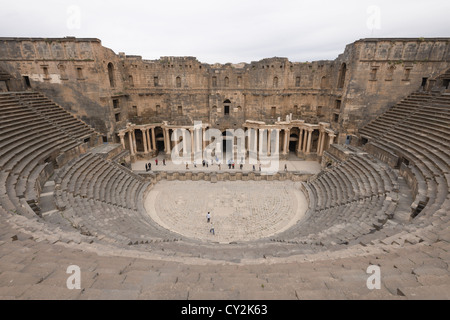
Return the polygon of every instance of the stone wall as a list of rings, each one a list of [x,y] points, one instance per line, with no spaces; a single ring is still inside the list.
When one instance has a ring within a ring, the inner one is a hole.
[[[292,119],[302,119],[309,123],[329,122],[333,130],[339,133],[337,141],[343,144],[348,134],[355,134],[358,128],[385,111],[388,107],[414,91],[427,88],[427,80],[443,72],[450,67],[449,38],[415,39],[363,39],[347,45],[343,53],[332,61],[292,62],[285,58],[270,58],[248,63],[232,64],[205,64],[192,57],[162,57],[157,60],[146,60],[139,56],[128,56],[123,53],[116,54],[110,49],[103,47],[100,40],[67,37],[54,39],[38,38],[0,38],[0,68],[11,75],[22,86],[42,91],[50,98],[107,136],[109,141],[118,142],[117,132],[129,121],[137,124],[154,123],[165,121],[177,125],[190,125],[195,120],[206,122],[219,129],[241,128],[246,120],[264,121],[269,124],[292,114]]]
[[[430,39],[419,38],[415,39],[362,39],[348,46],[341,60],[347,64],[347,80],[342,92],[343,98],[338,128],[341,133],[355,133],[357,129],[385,111],[391,106],[412,92],[422,89],[429,89],[427,80],[440,74],[450,67],[450,47],[448,38],[434,38]],[[338,142],[344,142],[345,136],[341,135]]]
[[[176,180],[185,181],[187,180],[196,181],[202,180],[214,183],[218,181],[234,181],[238,180],[247,181],[283,181],[287,180],[296,181],[306,181],[314,175],[310,174],[289,172],[278,172],[274,174],[263,174],[255,172],[237,172],[233,173],[227,172],[196,172],[174,171],[162,171],[155,173],[139,173],[140,176],[147,178],[155,183],[163,179],[170,181]]]

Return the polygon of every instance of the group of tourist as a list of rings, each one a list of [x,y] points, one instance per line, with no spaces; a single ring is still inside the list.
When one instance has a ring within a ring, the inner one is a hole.
[[[152,162],[149,162],[145,164],[145,166],[146,172],[151,171],[152,164],[150,163]],[[155,161],[155,165],[158,165],[159,160],[156,157]],[[166,161],[164,158],[163,160],[163,164],[165,167],[166,163]]]
[[[235,169],[235,162],[231,160],[228,160],[227,165],[228,165],[228,169]],[[152,166],[151,162],[149,162],[145,164],[145,166],[146,172],[151,171],[151,166]],[[205,167],[209,167],[209,161],[205,160],[202,160],[202,166]],[[239,166],[241,170],[243,169],[243,165],[242,160]],[[220,162],[217,162],[218,168],[220,170],[221,170],[221,166]],[[260,163],[257,170],[262,171],[262,168]],[[185,167],[187,171],[189,167],[189,166],[187,162],[186,162]],[[284,171],[287,172],[287,164],[285,164],[284,167]],[[252,167],[252,171],[256,171],[256,168],[254,164]],[[196,169],[197,167],[195,160],[194,160],[193,164]],[[158,165],[158,159],[155,159],[155,165]],[[164,158],[163,160],[163,164],[165,167],[166,163],[166,161]],[[213,160],[211,160],[211,165],[213,165]]]

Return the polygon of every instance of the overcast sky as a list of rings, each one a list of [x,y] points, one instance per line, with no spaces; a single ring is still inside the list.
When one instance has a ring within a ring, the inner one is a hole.
[[[345,45],[362,38],[379,37],[450,37],[450,0],[388,1],[346,1],[252,0],[181,0],[139,1],[135,0],[107,1],[84,0],[80,1],[52,0],[40,1],[0,0],[0,37],[60,37],[69,36],[99,38],[105,46],[117,53],[124,52],[129,55],[140,55],[145,59],[157,59],[162,56],[193,56],[203,63],[249,62],[272,57],[286,57],[293,61],[301,62],[335,58],[344,51]]]

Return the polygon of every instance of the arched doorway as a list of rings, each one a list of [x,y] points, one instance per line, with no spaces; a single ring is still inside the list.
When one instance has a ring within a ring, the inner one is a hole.
[[[231,102],[229,99],[226,99],[223,103],[223,105],[224,115],[228,115],[230,114]]]
[[[140,129],[136,129],[134,133],[135,133],[136,149],[137,152],[144,152],[145,150],[144,151],[143,135],[142,131]]]
[[[163,152],[165,149],[164,140],[164,136],[162,128],[155,128],[155,136],[156,148],[158,152]]]
[[[111,87],[115,87],[114,69],[114,67],[112,63],[110,62],[107,67],[108,69],[108,73],[110,85]]]
[[[226,130],[222,132],[222,152],[224,156],[224,160],[227,161],[233,158],[233,143],[234,138],[232,132]]]
[[[297,147],[298,143],[299,137],[298,135],[294,133],[295,134],[291,134],[289,140],[289,152],[296,152]]]
[[[342,64],[339,71],[338,84],[337,88],[343,88],[344,86],[345,79],[346,73],[346,63],[342,63]]]

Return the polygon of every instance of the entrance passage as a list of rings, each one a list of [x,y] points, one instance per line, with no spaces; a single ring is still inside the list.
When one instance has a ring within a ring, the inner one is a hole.
[[[164,139],[163,134],[158,134],[155,139],[156,141],[156,147],[158,151],[164,151]]]

